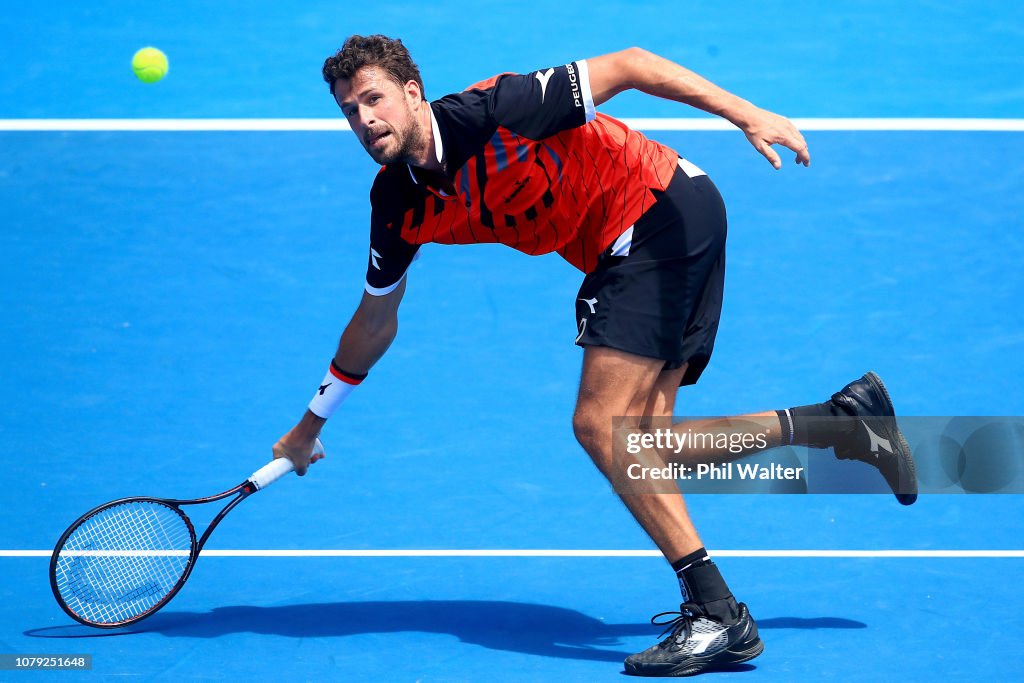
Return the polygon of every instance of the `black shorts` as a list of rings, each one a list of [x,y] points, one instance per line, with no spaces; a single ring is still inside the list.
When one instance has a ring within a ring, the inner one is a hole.
[[[713,182],[695,167],[683,161],[664,192],[654,191],[657,201],[635,224],[627,254],[619,240],[601,256],[596,269],[585,277],[576,300],[577,344],[603,346],[666,361],[664,369],[674,369],[689,364],[680,385],[694,384],[710,360],[719,323],[723,297],[727,224],[724,203]]]

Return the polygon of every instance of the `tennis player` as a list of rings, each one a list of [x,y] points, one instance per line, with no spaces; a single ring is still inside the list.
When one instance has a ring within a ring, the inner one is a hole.
[[[595,109],[617,94],[632,89],[708,111],[733,123],[777,170],[783,165],[772,144],[794,151],[796,164],[810,165],[806,140],[788,119],[757,107],[668,60],[637,47],[519,75],[506,73],[429,102],[419,71],[400,39],[352,36],[324,64],[323,77],[355,136],[381,168],[371,188],[370,246],[364,295],[302,420],[273,446],[275,456],[292,458],[300,475],[318,458],[310,453],[322,425],[356,388],[393,342],[409,267],[423,243],[502,243],[533,256],[555,251],[585,275],[576,302],[575,343],[583,348],[582,376],[573,421],[576,437],[595,464],[613,483],[622,480],[623,451],[613,446],[613,417],[642,416],[644,424],[673,415],[678,387],[696,383],[711,358],[722,307],[727,213],[715,185],[695,163]],[[625,660],[626,673],[641,675],[686,675],[755,658],[764,648],[747,607],[736,600],[704,548],[678,489],[637,482],[618,494],[676,571],[683,602],[664,641]],[[726,460],[788,443],[833,449],[839,457],[864,460],[879,469],[900,501],[908,505],[917,497],[913,461],[895,421],[891,399],[877,375],[869,373],[818,404],[751,415],[739,420],[701,421],[701,429],[728,432],[738,424],[759,424],[764,438],[734,453],[695,448],[656,456],[685,461]],[[686,421],[672,428],[682,433],[694,426]]]

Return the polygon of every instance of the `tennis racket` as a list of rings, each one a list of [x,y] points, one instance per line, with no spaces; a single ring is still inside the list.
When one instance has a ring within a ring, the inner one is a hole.
[[[157,612],[177,594],[186,582],[205,543],[223,518],[244,499],[293,471],[293,463],[287,457],[274,460],[231,489],[209,497],[186,500],[133,497],[108,502],[82,515],[61,536],[52,554],[49,570],[51,588],[58,603],[67,614],[82,624],[102,628],[115,628],[135,623]],[[195,527],[182,507],[216,502],[234,496],[212,520],[197,542]],[[318,438],[313,453],[324,453]]]

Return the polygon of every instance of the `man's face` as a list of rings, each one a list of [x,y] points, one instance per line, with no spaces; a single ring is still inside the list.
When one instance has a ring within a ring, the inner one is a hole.
[[[349,80],[341,79],[335,83],[334,92],[336,101],[362,145],[376,162],[383,165],[403,161],[409,161],[413,152],[423,147],[424,133],[414,108],[421,102],[419,86],[414,81],[403,88],[393,81],[383,69],[373,66],[367,66],[358,70]]]

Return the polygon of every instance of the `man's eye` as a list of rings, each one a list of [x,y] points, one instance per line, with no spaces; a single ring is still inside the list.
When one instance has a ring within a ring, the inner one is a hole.
[[[370,104],[374,104],[378,101],[380,100],[380,96],[375,95],[370,97],[368,101],[369,101]]]

